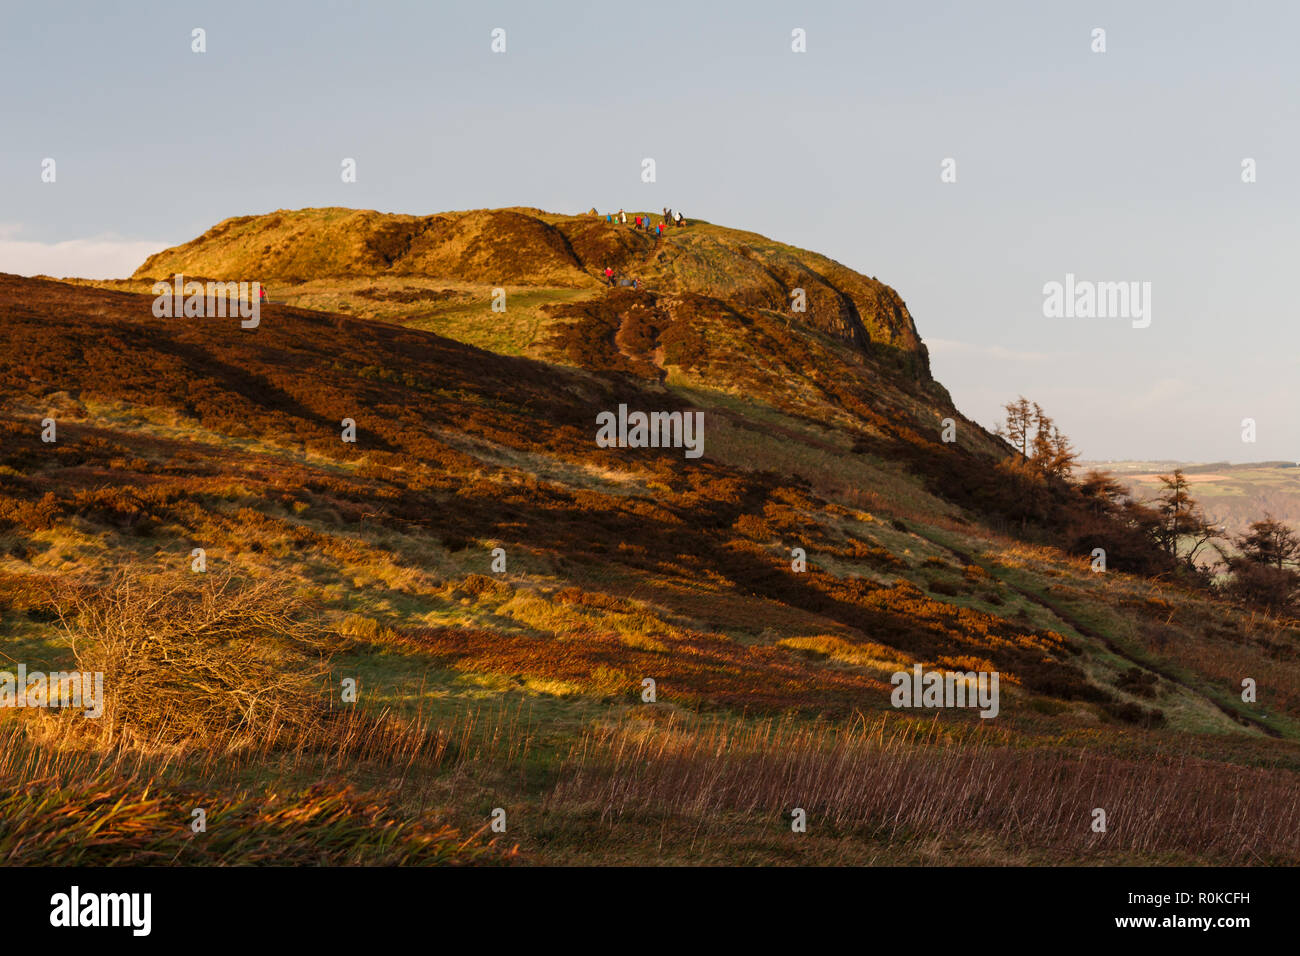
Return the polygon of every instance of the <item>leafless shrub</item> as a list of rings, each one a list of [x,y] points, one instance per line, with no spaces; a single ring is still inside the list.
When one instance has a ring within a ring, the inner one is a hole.
[[[272,577],[249,583],[217,573],[147,577],[120,572],[97,592],[73,592],[57,606],[80,670],[104,674],[104,713],[97,725],[104,736],[140,743],[201,742],[226,746],[278,740],[316,726],[324,709],[319,691],[326,669],[312,626],[288,585]]]

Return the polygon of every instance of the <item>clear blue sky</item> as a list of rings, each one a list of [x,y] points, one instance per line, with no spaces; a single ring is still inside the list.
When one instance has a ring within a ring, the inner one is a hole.
[[[992,426],[1003,402],[1021,392],[1043,404],[1088,458],[1300,459],[1300,327],[1292,289],[1300,247],[1299,4],[1289,3],[590,2],[516,3],[62,2],[6,3],[0,16],[0,271],[125,275],[152,249],[190,239],[223,218],[284,208],[337,205],[414,213],[514,204],[571,212],[607,207],[673,208],[823,252],[898,289],[932,350],[934,372],[969,416]],[[1152,282],[1152,325],[1136,330],[1124,319],[1044,319],[1042,286],[1069,273],[1088,280]],[[640,160],[656,158],[658,182],[640,183]],[[340,182],[342,158],[358,160],[358,183]],[[940,183],[940,161],[957,159],[957,183]],[[807,54],[790,52],[792,28],[807,30]],[[192,28],[207,29],[207,53],[190,52]],[[1242,158],[1257,160],[1258,182],[1241,183]],[[506,54],[489,51],[492,28],[506,29]],[[39,181],[44,157],[57,160],[57,183]],[[1241,420],[1256,419],[1257,443],[1241,442]],[[1090,51],[1095,26],[1106,29],[1107,53]]]

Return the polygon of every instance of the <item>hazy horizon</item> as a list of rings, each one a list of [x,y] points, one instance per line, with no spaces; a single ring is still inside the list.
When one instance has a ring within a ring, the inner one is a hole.
[[[817,251],[890,285],[904,298],[931,353],[933,372],[965,414],[992,428],[1003,403],[1021,394],[1041,403],[1089,460],[1267,461],[1300,459],[1300,412],[1294,397],[1300,340],[1287,289],[1300,203],[1287,175],[1300,149],[1295,120],[1296,63],[1289,49],[1300,11],[1280,3],[1235,10],[1212,5],[996,4],[978,10],[951,3],[808,9],[776,3],[719,5],[501,4],[445,11],[418,4],[252,4],[134,5],[128,13],[81,2],[7,11],[1,40],[10,124],[1,156],[0,272],[127,276],[152,251],[190,240],[225,218],[284,208],[343,206],[420,214],[522,204],[558,212],[665,207]],[[1044,318],[1044,284],[1066,280],[1151,283],[1149,328],[1122,318]],[[655,158],[657,182],[640,182],[642,158]],[[356,159],[357,183],[341,182],[340,162]],[[806,29],[807,53],[791,52],[792,29]],[[1242,159],[1257,161],[1258,182],[1241,182]],[[506,53],[491,52],[491,30],[506,29]],[[940,182],[941,162],[956,159],[957,182]],[[206,29],[206,53],[191,52],[193,28]],[[44,158],[57,160],[56,182],[40,181]],[[1257,442],[1242,442],[1242,419],[1256,420]],[[1106,29],[1106,53],[1091,52],[1095,27]]]

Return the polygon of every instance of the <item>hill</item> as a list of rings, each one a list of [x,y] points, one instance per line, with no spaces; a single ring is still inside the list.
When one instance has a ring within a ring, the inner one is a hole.
[[[868,339],[746,300],[759,285],[737,278],[736,295],[698,284],[735,235],[680,232],[646,289],[600,287],[574,249],[582,219],[511,210],[535,239],[517,274],[488,280],[477,264],[507,250],[456,253],[413,232],[376,261],[369,241],[256,254],[344,270],[332,277],[282,277],[288,289],[393,307],[372,318],[286,304],[281,291],[251,331],[232,319],[156,319],[145,279],[82,285],[0,275],[0,614],[7,655],[31,669],[97,665],[107,671],[109,721],[0,711],[8,773],[0,794],[0,859],[52,861],[80,845],[69,821],[96,823],[93,862],[298,861],[319,843],[345,862],[947,862],[955,847],[972,862],[1295,862],[1300,859],[1300,668],[1296,631],[1167,583],[1090,567],[1088,556],[1009,537],[997,511],[1006,447],[962,418],[923,367],[923,346],[878,348],[880,316],[854,300]],[[997,718],[961,708],[899,709],[890,701],[894,675],[915,668],[1000,673]],[[525,289],[519,276],[544,277],[549,338],[530,356],[468,344],[492,334],[488,281]],[[622,407],[702,415],[703,455],[688,458],[680,447],[601,447],[596,417]],[[229,278],[271,273],[220,233],[207,261],[196,247],[142,267]],[[204,849],[159,820],[187,814],[199,787],[246,835]],[[475,296],[453,338],[423,327],[419,280]],[[289,819],[321,822],[277,852],[262,837]],[[512,821],[503,838],[484,831],[495,807]],[[393,262],[461,273],[389,275]],[[57,814],[31,795],[59,780]],[[791,834],[789,812],[808,810],[809,833]],[[377,214],[358,214],[357,235],[378,234]],[[1112,814],[1107,834],[1090,829],[1095,806]],[[1244,677],[1259,681],[1258,703],[1241,699]],[[955,419],[958,442],[940,439],[942,417]],[[466,213],[461,237],[493,217]]]
[[[662,324],[679,310],[716,310],[726,333],[737,334],[737,325],[765,314],[795,321],[890,360],[924,380],[929,378],[928,357],[905,305],[892,289],[827,258],[749,233],[694,221],[684,228],[670,227],[662,237],[590,215],[563,216],[532,209],[475,210],[420,217],[334,208],[287,211],[228,219],[189,243],[152,255],[135,273],[134,279],[170,278],[174,274],[263,281],[277,300],[383,318],[399,316],[456,338],[454,325],[476,306],[487,310],[493,288],[502,287],[529,315],[528,331],[517,329],[516,350],[547,352],[546,337],[557,322],[585,311],[555,311],[557,305],[601,299],[607,266],[621,278],[638,278],[647,310]],[[792,313],[794,290],[802,290],[805,311]]]

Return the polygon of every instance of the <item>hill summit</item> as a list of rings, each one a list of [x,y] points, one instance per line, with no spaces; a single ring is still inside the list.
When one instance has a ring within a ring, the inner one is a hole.
[[[458,293],[474,293],[473,286],[525,292],[530,307],[597,299],[611,288],[605,270],[654,296],[649,305],[690,296],[724,303],[730,310],[767,312],[850,344],[863,351],[893,356],[893,364],[924,380],[929,380],[928,355],[905,304],[893,289],[824,256],[753,234],[697,220],[656,230],[662,216],[628,212],[628,222],[608,221],[605,214],[558,215],[531,208],[486,209],[419,216],[340,208],[313,208],[226,219],[194,240],[151,256],[134,274],[135,279],[167,278],[176,273],[222,279],[257,279],[268,285],[319,293],[325,285],[344,296],[359,293],[348,311],[360,314],[374,300],[376,279],[401,298],[405,281],[406,306],[417,300],[418,282],[432,280],[459,285]],[[343,301],[293,303],[337,308]],[[641,215],[655,225],[639,229],[632,223]]]

